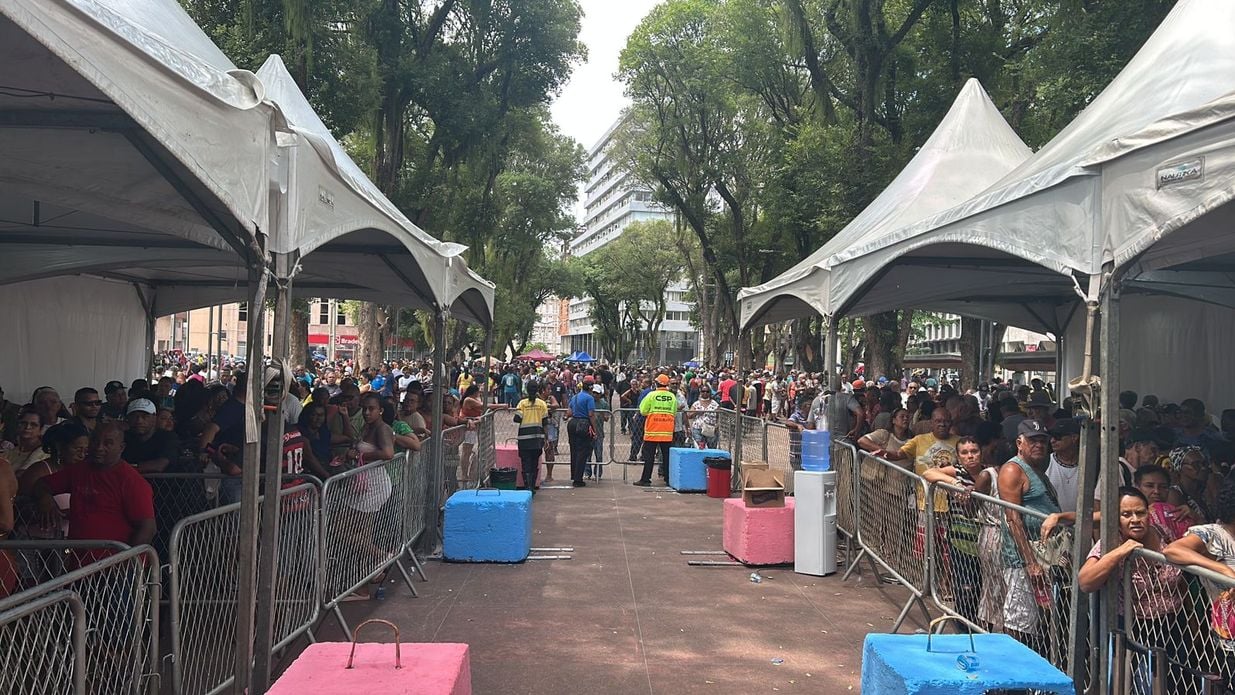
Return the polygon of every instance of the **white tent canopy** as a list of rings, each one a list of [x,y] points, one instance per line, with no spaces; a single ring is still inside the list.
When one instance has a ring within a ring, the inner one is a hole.
[[[945,117],[909,163],[876,199],[817,251],[775,279],[755,287],[743,288],[739,293],[743,326],[781,321],[816,313],[830,316],[836,308],[830,297],[829,258],[845,249],[870,243],[896,230],[929,217],[970,198],[1023,162],[1032,153],[1005,121],[976,79],[967,80]]]
[[[368,254],[364,267],[369,270],[390,271],[406,279],[419,300],[399,300],[387,294],[386,302],[416,307],[434,303],[442,307],[455,306],[459,317],[487,325],[492,320],[493,285],[471,272],[460,255],[467,247],[434,239],[405,217],[364,174],[322,122],[300,90],[279,56],[272,54],[257,72],[269,99],[277,104],[290,129],[299,137],[293,177],[289,189],[294,199],[289,205],[288,235],[277,242],[274,251],[312,257],[313,251]],[[337,239],[359,230],[374,230],[383,234],[369,234],[367,240],[348,238],[346,244],[331,244]],[[410,253],[415,262],[396,268],[400,249]],[[367,270],[352,278],[352,282],[366,283]],[[472,294],[462,302],[457,301],[466,293]]]
[[[938,305],[949,298],[962,302],[974,296],[1015,306],[1021,297],[1052,298],[1062,306],[1077,300],[1078,279],[1087,292],[1087,277],[1101,274],[1105,263],[1131,267],[1132,274],[1233,252],[1235,236],[1214,233],[1229,226],[1230,213],[1203,218],[1235,196],[1230,182],[1235,171],[1235,93],[1235,4],[1224,0],[1181,0],[1133,59],[1100,95],[1044,148],[981,194],[933,217],[841,249],[832,257],[831,290],[837,307],[856,315],[885,310],[918,299],[917,288],[906,294],[901,278],[906,270],[948,266],[963,272],[931,274],[930,292]],[[1009,284],[1033,275],[1037,283],[1031,294]],[[1152,276],[1144,275],[1132,289],[1148,290]],[[991,270],[985,278],[971,269]]]
[[[7,324],[18,335],[50,331],[38,318],[75,315],[105,317],[115,314],[115,282],[128,283],[126,311],[142,310],[138,320],[149,327],[155,316],[199,306],[246,299],[256,234],[266,233],[268,251],[293,253],[299,263],[293,287],[297,295],[363,299],[414,307],[446,310],[467,321],[490,323],[494,288],[469,270],[458,245],[439,243],[410,223],[363,178],[293,86],[274,99],[258,76],[236,69],[174,0],[0,0],[0,251],[0,283],[7,297],[25,302]],[[95,365],[94,378],[133,377],[131,353],[145,355],[147,332],[126,330],[127,346],[108,345],[102,362],[96,345],[66,338],[59,351],[27,349],[22,360],[7,362],[0,379],[15,397],[65,369],[66,362]],[[272,195],[271,180],[282,176],[283,196]],[[76,312],[62,310],[72,300]]]

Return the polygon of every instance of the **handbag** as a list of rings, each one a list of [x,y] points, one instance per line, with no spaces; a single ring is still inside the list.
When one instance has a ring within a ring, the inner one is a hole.
[[[1072,527],[1059,527],[1047,538],[1030,541],[1030,545],[1037,563],[1045,570],[1050,570],[1055,568],[1070,569],[1072,558],[1072,551],[1074,540]]]
[[[716,436],[717,432],[717,425],[704,422],[700,427],[700,434],[705,438],[710,439]]]
[[[1057,527],[1049,537],[1029,541],[1031,549],[1038,564],[1045,570],[1058,568],[1067,570],[1071,568],[1074,539],[1072,527]],[[1042,475],[1031,466],[1025,466],[1031,471],[1044,487],[1048,497],[1059,507],[1058,495],[1049,479]]]

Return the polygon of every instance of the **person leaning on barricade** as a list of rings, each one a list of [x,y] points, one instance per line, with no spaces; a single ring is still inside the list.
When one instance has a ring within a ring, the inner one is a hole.
[[[1042,519],[1035,515],[1024,515],[1015,509],[1007,509],[1004,529],[1003,556],[1006,591],[1004,606],[1005,628],[1020,640],[1041,651],[1043,644],[1043,614],[1051,609],[1053,604],[1053,588],[1051,571],[1039,562],[1031,543],[1040,539]],[[1000,499],[1046,516],[1060,511],[1055,491],[1046,477],[1046,471],[1049,461],[1049,435],[1045,427],[1036,420],[1024,419],[1017,427],[1017,455],[1001,466],[997,482]]]
[[[1213,511],[1216,522],[1190,527],[1184,537],[1168,545],[1162,553],[1173,563],[1201,567],[1231,579],[1233,583],[1220,586],[1210,581],[1202,581],[1210,602],[1210,628],[1219,648],[1219,667],[1228,689],[1234,685],[1232,676],[1235,672],[1235,587],[1235,551],[1235,480],[1228,480],[1219,491]]]
[[[134,468],[123,460],[124,442],[123,434],[115,422],[103,422],[96,428],[91,439],[90,455],[83,463],[66,467],[37,481],[33,488],[43,524],[57,524],[63,515],[54,498],[58,494],[70,494],[72,502],[68,514],[68,538],[72,540],[111,540],[134,546],[150,544],[154,537],[156,529],[152,488]],[[111,553],[107,551],[89,551],[77,559],[83,564]]]
[[[967,618],[995,631],[1003,631],[1003,607],[1006,593],[1001,560],[1002,544],[1001,524],[1002,510],[993,503],[974,500],[969,493],[977,493],[991,497],[998,497],[998,467],[985,465],[980,444],[975,437],[968,436],[959,438],[956,450],[959,465],[928,469],[922,476],[929,483],[937,482],[961,488],[964,492],[950,491],[949,547],[951,563],[957,577],[955,596],[958,610]]]
[[[1149,501],[1139,489],[1122,486],[1119,491],[1119,528],[1120,542],[1103,555],[1100,541],[1094,544],[1079,574],[1079,587],[1083,592],[1094,593],[1102,589],[1113,575],[1120,586],[1118,606],[1120,627],[1139,645],[1166,650],[1167,658],[1177,665],[1186,653],[1184,636],[1186,628],[1181,613],[1188,587],[1178,566],[1144,560],[1135,561],[1131,573],[1133,619],[1124,614],[1123,566],[1135,550],[1141,548],[1161,553],[1167,542],[1150,522]],[[1152,680],[1149,658],[1134,652],[1132,660],[1135,693],[1149,693]],[[1168,671],[1167,693],[1179,692],[1183,677],[1177,666]]]

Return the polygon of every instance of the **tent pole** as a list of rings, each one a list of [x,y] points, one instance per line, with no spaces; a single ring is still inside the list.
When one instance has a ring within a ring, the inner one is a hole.
[[[444,457],[443,416],[444,396],[449,388],[448,379],[444,374],[446,312],[439,307],[434,309],[433,336],[434,344],[433,361],[432,434],[432,454],[428,468],[425,513],[425,528],[431,532],[424,533],[422,543],[428,554],[435,554],[440,544],[438,519],[443,501],[441,494],[444,488]]]
[[[211,363],[213,360],[213,339],[215,328],[215,318],[214,305],[211,305],[208,310],[208,320],[207,343],[205,352],[206,360],[206,366],[205,383],[210,384]]]
[[[249,312],[247,324],[248,340],[247,370],[248,376],[245,392],[245,434],[242,471],[242,497],[240,505],[240,531],[237,544],[240,550],[236,607],[233,690],[241,693],[250,682],[254,657],[255,611],[257,597],[256,574],[258,558],[258,514],[260,442],[260,428],[258,416],[262,403],[261,366],[264,362],[264,337],[262,312],[252,310],[265,304],[267,289],[267,275],[262,264],[258,261],[249,270]]]
[[[487,411],[492,400],[490,395],[491,387],[489,383],[489,377],[492,367],[493,332],[492,327],[492,323],[486,326],[482,345],[484,357],[484,382],[485,386],[482,390],[482,401]],[[497,388],[495,383],[492,388]]]
[[[155,341],[155,318],[153,314],[153,308],[147,311],[146,318],[147,363],[147,370],[146,379],[154,379],[156,354]],[[151,302],[151,308],[153,305],[153,296]],[[157,383],[157,378],[153,380]]]
[[[1105,683],[1105,658],[1100,658],[1106,648],[1098,643],[1089,644],[1090,622],[1090,599],[1079,588],[1079,570],[1086,560],[1093,535],[1093,523],[1092,514],[1095,506],[1092,492],[1099,481],[1099,432],[1091,402],[1088,415],[1083,419],[1079,443],[1079,478],[1076,501],[1077,518],[1075,526],[1076,546],[1073,553],[1071,578],[1071,594],[1074,598],[1068,618],[1069,674],[1076,683],[1085,683],[1089,668],[1098,669],[1087,681],[1091,683]],[[1089,342],[1083,347],[1086,354],[1091,353],[1093,344],[1100,339],[1092,332],[1086,332],[1083,339]]]
[[[259,558],[257,585],[257,613],[254,651],[253,686],[251,692],[260,693],[267,691],[270,683],[272,652],[275,641],[275,588],[279,570],[278,563],[280,535],[279,494],[266,494],[261,504],[260,548],[262,552]],[[275,254],[275,305],[273,313],[273,337],[271,355],[276,366],[288,366],[291,275],[292,262],[289,254]],[[267,464],[264,473],[264,490],[277,491],[281,488],[283,434],[285,425],[284,400],[280,399],[275,411],[268,413],[264,432]],[[258,367],[251,375],[264,381],[264,368]],[[289,384],[283,383],[283,393],[286,394]],[[263,406],[265,388],[263,383]]]
[[[835,366],[838,360],[837,350],[838,346],[837,336],[838,318],[833,315],[823,317],[826,325],[823,349],[824,372],[827,377],[827,382],[823,385],[823,390],[834,389],[839,385],[835,383],[836,370]]]
[[[1107,511],[1119,509],[1118,490],[1120,484],[1118,400],[1120,375],[1120,297],[1118,281],[1109,264],[1104,269],[1107,282],[1101,296],[1100,323],[1100,348],[1099,353],[1101,382],[1098,414],[1101,421],[1099,471],[1104,507]],[[1107,640],[1116,626],[1117,614],[1116,596],[1120,578],[1113,575],[1100,595],[1098,645],[1100,654],[1107,654]],[[1102,552],[1109,553],[1118,542],[1118,513],[1107,513],[1102,516],[1101,533]],[[1099,663],[1099,673],[1103,678],[1099,683],[1105,683],[1105,663]]]
[[[1062,402],[1064,386],[1066,382],[1063,374],[1063,360],[1064,336],[1060,333],[1055,334],[1055,348],[1056,352],[1055,359],[1055,397],[1058,402]]]

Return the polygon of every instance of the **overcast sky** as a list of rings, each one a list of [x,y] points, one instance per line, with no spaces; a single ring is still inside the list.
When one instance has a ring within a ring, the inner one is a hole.
[[[620,83],[613,77],[618,68],[619,55],[629,35],[642,19],[661,0],[579,0],[584,13],[580,36],[581,41],[587,46],[589,57],[587,63],[576,67],[562,93],[553,104],[551,109],[554,120],[565,134],[575,138],[586,148],[590,148],[613,122],[627,102]]]

